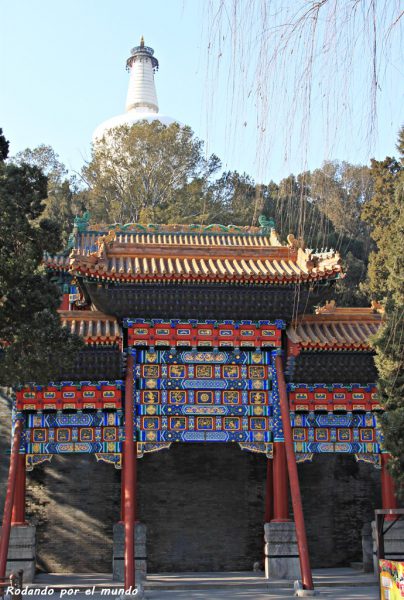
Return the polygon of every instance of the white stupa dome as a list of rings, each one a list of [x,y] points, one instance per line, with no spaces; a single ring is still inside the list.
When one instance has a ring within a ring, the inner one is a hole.
[[[154,79],[154,74],[158,67],[158,61],[154,56],[154,50],[144,45],[144,40],[142,36],[139,46],[132,49],[131,54],[126,64],[127,68],[130,72],[130,77],[126,102],[126,112],[120,115],[110,118],[99,125],[95,130],[93,134],[93,144],[103,138],[108,131],[117,127],[124,125],[131,125],[144,120],[148,122],[158,121],[167,126],[178,121],[167,115],[161,114],[159,110]]]

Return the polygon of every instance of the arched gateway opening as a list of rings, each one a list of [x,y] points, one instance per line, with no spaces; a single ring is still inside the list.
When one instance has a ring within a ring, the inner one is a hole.
[[[180,444],[172,445],[169,451],[146,457],[139,465],[138,516],[147,525],[147,544],[148,566],[149,572],[216,571],[251,571],[255,561],[262,561],[263,546],[264,498],[266,460],[264,456],[240,451],[237,444]]]

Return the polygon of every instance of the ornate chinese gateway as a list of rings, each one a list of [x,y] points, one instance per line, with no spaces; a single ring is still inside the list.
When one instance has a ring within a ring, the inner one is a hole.
[[[123,484],[125,536],[133,536],[136,457],[170,448],[173,443],[236,443],[244,450],[263,454],[268,458],[266,516],[269,535],[289,521],[288,492],[288,469],[303,579],[307,588],[311,584],[296,464],[313,460],[317,454],[344,453],[383,469],[383,506],[393,503],[391,480],[387,474],[377,416],[380,410],[375,387],[376,375],[369,339],[383,323],[380,308],[337,308],[331,299],[333,282],[344,275],[338,252],[313,253],[291,235],[283,244],[272,227],[128,225],[90,226],[87,215],[71,236],[69,254],[45,257],[45,266],[64,291],[60,313],[62,324],[86,342],[71,373],[61,369],[59,380],[42,386],[31,383],[16,391],[14,419],[21,427],[20,456],[29,470],[59,454],[87,453],[124,471]],[[130,581],[134,555],[125,549],[125,578]],[[23,507],[23,486],[16,487],[15,504]],[[273,558],[268,551],[266,561],[269,575]],[[292,558],[282,557],[289,574]],[[21,507],[14,522],[24,521]]]

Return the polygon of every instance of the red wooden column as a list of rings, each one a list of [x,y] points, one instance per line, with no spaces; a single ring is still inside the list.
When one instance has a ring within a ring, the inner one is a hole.
[[[277,522],[285,522],[290,521],[289,515],[288,494],[288,476],[286,454],[284,442],[274,442],[273,477],[273,517],[272,521]]]
[[[16,485],[18,466],[19,451],[23,424],[21,420],[17,420],[14,428],[13,441],[10,459],[9,471],[3,517],[1,538],[0,541],[0,579],[5,577],[9,544],[14,494]]]
[[[70,303],[69,302],[69,293],[64,293],[62,297],[61,302],[59,309],[62,310],[69,310]]]
[[[381,454],[381,481],[382,503],[382,509],[393,509],[398,507],[395,485],[394,481],[387,468],[387,465],[390,458],[389,454],[383,453],[385,454]],[[387,516],[385,520],[390,520]]]
[[[266,483],[265,492],[265,510],[264,523],[268,523],[272,520],[273,516],[273,459],[267,459]]]
[[[11,525],[26,525],[25,516],[25,507],[26,483],[25,454],[19,454],[17,458],[17,472],[15,489],[13,503]]]
[[[125,591],[135,587],[135,554],[134,550],[135,532],[136,483],[136,473],[137,445],[134,440],[134,357],[129,353],[127,361],[127,366],[125,388],[125,429],[123,474],[124,480],[124,578]]]
[[[124,523],[125,507],[125,493],[124,472],[124,458],[122,455],[121,481],[121,500],[120,521]]]
[[[281,415],[285,441],[285,446],[288,470],[296,532],[297,541],[303,588],[310,590],[314,589],[309,558],[307,539],[301,498],[297,467],[294,451],[289,405],[287,392],[283,369],[282,359],[280,355],[275,356],[275,365],[278,384]]]

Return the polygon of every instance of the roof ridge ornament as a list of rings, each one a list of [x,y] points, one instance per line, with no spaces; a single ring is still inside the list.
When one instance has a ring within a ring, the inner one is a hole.
[[[378,318],[384,314],[384,308],[378,301],[372,301],[370,307],[345,307],[347,306],[338,307],[335,300],[325,301],[325,305],[315,307],[315,315],[334,315],[339,318],[350,316],[357,318],[361,317],[373,319]],[[305,318],[311,318],[307,315],[304,315]]]
[[[63,255],[67,256],[74,248],[77,241],[78,234],[82,233],[87,230],[90,221],[91,215],[89,211],[86,209],[82,215],[76,215],[73,224],[73,229],[68,238],[67,245],[64,251],[63,250]]]
[[[335,312],[337,307],[336,306],[336,301],[334,300],[329,300],[331,301],[326,301],[324,306],[317,307],[315,311],[315,314],[330,314]]]
[[[275,223],[273,219],[271,218],[267,218],[266,215],[262,214],[258,216],[258,221],[261,229],[261,233],[264,235],[270,235],[272,229],[275,229]]]
[[[91,232],[102,234],[106,233],[111,230],[121,233],[142,233],[146,234],[150,233],[169,234],[190,234],[203,235],[226,234],[261,236],[262,232],[259,228],[241,225],[230,224],[226,225],[215,223],[207,225],[195,224],[161,224],[128,222],[130,223],[96,224],[90,227]]]
[[[303,237],[300,237],[296,238],[291,232],[287,237],[288,246],[297,250],[300,248],[303,250],[307,249],[306,248],[305,243]]]
[[[371,309],[375,312],[382,314],[384,314],[385,310],[383,305],[378,301],[374,300],[372,300],[371,303]]]
[[[110,230],[108,233],[102,236],[96,240],[97,247],[98,247],[96,251],[90,254],[90,256],[95,256],[105,259],[107,256],[107,248],[111,247],[116,238],[116,234],[114,230]]]
[[[270,232],[270,245],[273,246],[277,247],[282,246],[282,244],[278,234],[275,229],[271,229]]]

